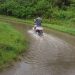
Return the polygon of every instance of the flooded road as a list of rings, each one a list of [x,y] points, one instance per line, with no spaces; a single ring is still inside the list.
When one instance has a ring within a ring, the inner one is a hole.
[[[32,40],[29,51],[28,50],[27,54],[24,55],[24,57],[21,62],[18,63],[13,66],[12,69],[8,69],[8,70],[2,73],[0,73],[0,75],[75,75],[75,46],[74,46],[68,42],[64,41],[64,40],[49,34],[44,33],[44,36],[40,37],[31,30],[29,30],[28,33],[32,39],[31,42]]]

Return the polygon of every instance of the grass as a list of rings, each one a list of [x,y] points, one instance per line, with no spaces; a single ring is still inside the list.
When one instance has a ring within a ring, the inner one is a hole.
[[[19,32],[12,27],[11,24],[4,22],[0,21],[0,70],[4,69],[4,68],[9,66],[13,61],[13,60],[17,60],[16,59],[19,55],[20,54],[25,51],[27,50],[28,46],[28,42],[26,37],[25,37]]]
[[[75,28],[69,27],[64,26],[64,25],[62,26],[60,25],[61,26],[57,25],[53,24],[55,25],[49,24],[44,24],[44,26],[48,28],[57,30],[63,32],[73,35],[75,35]]]
[[[65,20],[57,19],[45,20],[47,19],[44,20],[45,23],[43,25],[48,28],[51,29],[57,30],[63,32],[73,35],[75,35],[75,24],[74,26],[75,22],[71,19],[67,19],[69,20],[63,19]]]

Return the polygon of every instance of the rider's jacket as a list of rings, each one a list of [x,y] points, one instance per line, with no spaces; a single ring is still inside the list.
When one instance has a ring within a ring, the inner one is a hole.
[[[34,24],[38,27],[42,25],[41,24],[42,21],[40,17],[36,18],[34,22],[36,23]]]

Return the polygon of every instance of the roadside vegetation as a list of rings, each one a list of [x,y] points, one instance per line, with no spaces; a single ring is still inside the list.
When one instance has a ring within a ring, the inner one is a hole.
[[[18,58],[21,53],[26,51],[28,47],[28,42],[26,37],[25,37],[19,32],[12,27],[11,24],[4,22],[0,21],[0,70],[4,69],[4,68],[9,66],[14,62],[12,61],[17,59],[15,58]]]

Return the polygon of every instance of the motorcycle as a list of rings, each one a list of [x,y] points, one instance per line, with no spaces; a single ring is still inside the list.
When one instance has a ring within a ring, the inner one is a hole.
[[[43,27],[39,26],[40,27],[33,27],[33,29],[39,36],[43,36]]]

